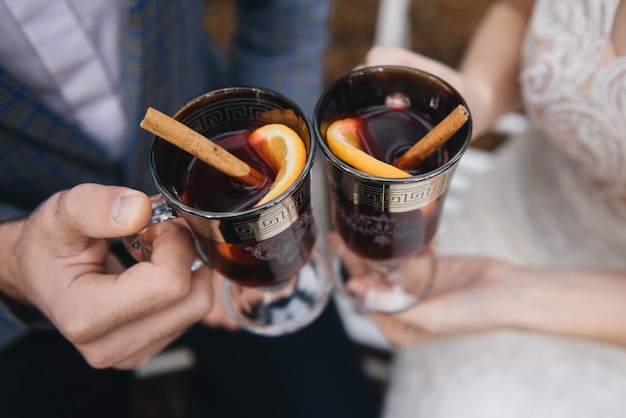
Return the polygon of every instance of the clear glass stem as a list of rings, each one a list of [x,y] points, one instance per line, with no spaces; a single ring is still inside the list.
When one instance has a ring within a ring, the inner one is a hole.
[[[436,270],[435,255],[430,247],[406,259],[381,261],[363,260],[368,267],[368,273],[360,277],[350,277],[338,255],[333,255],[331,262],[334,279],[339,290],[350,299],[359,310],[371,313],[396,313],[411,308],[421,301],[429,292],[434,281]]]
[[[320,253],[314,251],[308,263],[299,271],[298,275],[290,279],[268,287],[255,288],[239,286],[227,280],[223,281],[223,297],[230,314],[237,319],[244,329],[257,334],[269,336],[275,336],[288,334],[304,327],[316,319],[328,303],[332,288],[328,267],[326,262]]]

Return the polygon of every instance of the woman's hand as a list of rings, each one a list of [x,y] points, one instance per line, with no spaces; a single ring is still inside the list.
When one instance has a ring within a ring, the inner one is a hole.
[[[508,328],[593,340],[626,347],[626,272],[618,270],[604,270],[576,268],[547,268],[514,266],[491,258],[471,257],[439,257],[436,262],[436,276],[431,293],[415,307],[394,315],[370,315],[394,345],[404,346],[436,338]],[[350,281],[356,281],[368,274],[367,267],[358,257],[346,250],[342,254],[342,259],[350,274]],[[327,239],[333,252],[341,245],[339,236],[335,233],[331,233]]]
[[[520,90],[518,80],[521,48],[529,14],[534,0],[506,0],[497,2],[492,5],[479,29],[472,38],[458,69],[452,68],[438,61],[400,47],[375,46],[367,53],[363,66],[390,65],[400,65],[414,68],[431,73],[445,80],[457,90],[465,100],[472,116],[472,130],[474,138],[486,133],[501,116],[507,113],[523,110]]]
[[[466,101],[472,115],[472,124],[474,137],[486,131],[493,121],[485,116],[491,113],[489,97],[489,90],[482,82],[442,63],[420,54],[400,47],[374,46],[366,55],[365,62],[360,66],[397,65],[411,67],[437,76],[444,80],[457,90]]]
[[[392,65],[406,66],[427,72],[438,76],[449,83],[458,90],[463,95],[465,88],[464,81],[461,74],[455,69],[435,60],[420,54],[401,47],[387,46],[374,46],[368,52],[362,66]]]
[[[456,257],[452,258],[439,258],[436,263],[436,276],[431,293],[421,302],[413,308],[394,315],[375,314],[371,316],[393,345],[405,346],[431,339],[467,333],[486,331],[507,326],[507,301],[513,297],[513,287],[506,281],[508,265],[492,259]],[[368,274],[368,269],[363,261],[346,249],[342,254],[342,260],[350,275],[350,281],[357,281]],[[341,244],[339,236],[332,232],[327,239],[332,251],[336,251]]]

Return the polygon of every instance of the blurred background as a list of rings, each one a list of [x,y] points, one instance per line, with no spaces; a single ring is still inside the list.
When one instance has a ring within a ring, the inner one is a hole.
[[[409,48],[453,66],[457,64],[465,48],[468,38],[480,21],[488,6],[494,0],[407,0],[409,5],[407,19],[411,30],[407,40]],[[373,43],[380,4],[380,0],[335,0],[331,24],[332,43],[326,57],[327,82],[334,80],[360,63],[367,51]],[[223,48],[227,48],[228,42],[233,31],[234,9],[232,0],[210,0],[208,4],[206,27]]]
[[[452,66],[457,65],[466,47],[469,37],[479,23],[487,8],[494,0],[394,0],[408,4],[405,22],[409,30],[404,40],[407,47]],[[326,83],[328,84],[361,63],[367,51],[374,43],[381,4],[379,0],[335,0],[331,21],[331,44],[326,56]],[[132,416],[139,418],[181,418],[185,416],[185,405],[180,385],[186,359],[179,358],[181,369],[167,367],[141,376],[133,394]],[[224,49],[228,49],[228,43],[234,28],[234,0],[211,0],[207,2],[206,28]],[[381,396],[385,389],[386,368],[390,359],[390,351],[358,342],[360,346],[364,365],[373,385]],[[491,150],[504,139],[501,134],[489,134],[478,140],[475,147]]]

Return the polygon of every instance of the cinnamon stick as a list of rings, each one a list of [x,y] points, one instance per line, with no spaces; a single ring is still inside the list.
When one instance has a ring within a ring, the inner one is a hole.
[[[153,108],[149,107],[144,118],[140,123],[140,127],[163,139],[175,145],[227,175],[236,178],[249,186],[257,186],[265,181],[265,176],[245,162],[241,160],[196,131],[167,115]]]
[[[463,105],[459,104],[456,108],[430,131],[394,162],[395,167],[405,170],[410,170],[415,168],[430,156],[459,130],[467,121],[469,117],[469,113]]]

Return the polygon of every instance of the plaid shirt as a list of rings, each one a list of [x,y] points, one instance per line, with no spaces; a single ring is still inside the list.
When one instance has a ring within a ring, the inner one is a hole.
[[[211,89],[231,85],[256,85],[279,91],[299,104],[310,115],[322,88],[323,72],[323,57],[328,41],[329,0],[237,0],[238,25],[228,56],[224,56],[209,42],[203,29],[204,5],[203,0],[122,0],[121,55],[123,97],[130,145],[122,162],[115,164],[106,160],[104,151],[77,127],[62,119],[44,105],[35,92],[31,91],[0,66],[0,222],[24,216],[55,192],[86,182],[127,185],[151,193],[155,192],[148,168],[148,151],[152,136],[138,127],[148,105],[171,114],[189,99]],[[4,306],[0,304],[0,347],[25,327],[16,322]]]

